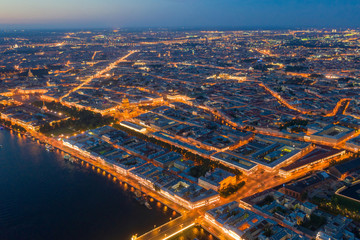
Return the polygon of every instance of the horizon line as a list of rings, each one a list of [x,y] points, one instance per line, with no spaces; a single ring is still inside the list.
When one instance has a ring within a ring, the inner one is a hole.
[[[360,27],[348,26],[311,26],[273,26],[269,25],[247,26],[124,26],[120,27],[114,26],[115,27],[105,26],[93,26],[95,27],[87,26],[70,26],[68,27],[56,25],[48,26],[40,26],[35,24],[31,26],[27,26],[26,24],[0,24],[0,31],[9,30],[17,31],[32,30],[50,30],[54,31],[73,30],[127,30],[159,30],[157,31],[165,30],[180,31],[190,30],[223,31],[228,31],[245,30],[249,31],[266,30],[325,30],[334,29],[338,30],[353,29],[360,29]]]

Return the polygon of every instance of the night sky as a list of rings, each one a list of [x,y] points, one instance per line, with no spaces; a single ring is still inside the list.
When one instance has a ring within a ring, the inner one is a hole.
[[[55,0],[1,0],[0,15],[0,26],[56,27],[286,27],[360,27],[360,0],[354,0]]]

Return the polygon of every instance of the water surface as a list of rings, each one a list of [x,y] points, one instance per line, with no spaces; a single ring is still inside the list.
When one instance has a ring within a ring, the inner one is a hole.
[[[125,186],[113,181],[99,173],[78,163],[72,163],[65,161],[59,151],[47,152],[44,146],[8,130],[0,130],[0,145],[4,145],[0,149],[0,240],[17,240],[30,239],[42,240],[57,239],[118,240],[130,239],[133,233],[141,234],[168,221],[173,213],[170,209],[164,210],[163,206],[159,207],[152,202],[153,210],[149,210],[145,206],[140,204],[133,198],[133,194]]]

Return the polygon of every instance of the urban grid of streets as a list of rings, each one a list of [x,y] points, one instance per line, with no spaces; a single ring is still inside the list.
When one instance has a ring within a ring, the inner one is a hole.
[[[0,50],[4,57],[0,62],[0,107],[1,117],[23,127],[36,138],[54,146],[107,172],[120,181],[139,189],[139,184],[133,179],[123,176],[107,166],[88,158],[80,153],[63,145],[62,139],[81,133],[81,129],[69,128],[72,133],[62,132],[44,134],[39,130],[46,120],[38,118],[25,121],[26,110],[19,120],[12,112],[13,108],[30,105],[34,101],[50,102],[55,101],[67,106],[90,110],[105,116],[113,116],[117,122],[127,120],[139,123],[142,115],[161,106],[168,106],[178,101],[194,108],[202,118],[207,117],[225,129],[222,133],[232,130],[293,140],[346,150],[346,154],[330,159],[337,162],[352,157],[358,150],[360,129],[359,74],[360,65],[358,47],[360,39],[360,33],[354,29],[340,32],[336,30],[305,30],[301,31],[247,31],[225,32],[218,31],[180,32],[161,31],[132,33],[120,31],[49,33],[42,44],[37,36],[23,34],[13,38],[7,38],[1,35]],[[207,210],[235,201],[300,178],[317,170],[324,170],[332,164],[331,160],[319,162],[285,177],[279,175],[280,167],[269,171],[261,167],[254,172],[242,176],[245,185],[229,197],[221,199],[218,203],[192,210],[187,210],[153,191],[142,187],[143,192],[183,215],[137,239],[164,239],[194,223],[201,225],[221,239],[227,239],[225,233],[203,220]],[[242,141],[222,140],[227,143],[197,143],[173,132],[176,139],[205,150],[210,154],[192,151],[209,158],[217,153],[237,149],[247,144],[248,140]],[[335,142],[310,137],[331,124],[345,127],[354,131]],[[157,113],[165,121],[175,121],[177,125],[201,126],[201,119],[197,122],[189,120],[188,116],[169,116]],[[303,119],[307,121],[307,129],[299,125],[278,129],[294,119]],[[146,125],[146,134],[152,136],[160,130],[154,121],[152,126]],[[51,115],[60,116],[43,107],[40,112]],[[298,232],[295,228],[278,221],[278,223]],[[160,129],[171,133],[172,122],[169,127]],[[224,134],[217,134],[224,139],[229,138]],[[212,127],[203,125],[204,129]],[[308,153],[304,152],[298,159]]]

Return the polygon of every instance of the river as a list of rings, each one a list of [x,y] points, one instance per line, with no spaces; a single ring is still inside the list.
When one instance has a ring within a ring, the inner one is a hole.
[[[134,199],[133,194],[126,185],[114,181],[93,170],[78,163],[72,163],[63,159],[63,155],[58,151],[50,152],[46,151],[45,147],[29,139],[7,130],[0,130],[0,182],[0,239],[13,240],[33,239],[40,240],[56,239],[117,240],[129,240],[134,233],[141,235],[147,231],[168,221],[173,216],[173,211],[159,204],[152,203],[153,209],[149,210]]]

